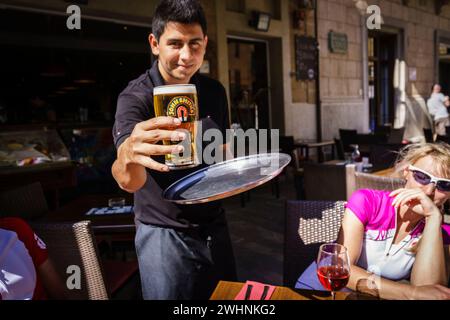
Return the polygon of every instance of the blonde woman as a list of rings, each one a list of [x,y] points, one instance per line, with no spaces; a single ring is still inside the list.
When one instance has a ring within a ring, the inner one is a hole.
[[[372,294],[384,299],[450,299],[449,279],[450,251],[450,226],[443,223],[443,205],[450,197],[450,146],[446,144],[423,144],[409,146],[401,152],[397,167],[406,180],[405,187],[392,192],[376,190],[360,190],[354,193],[347,203],[338,242],[347,247],[351,265],[351,273],[347,288]],[[301,276],[295,287],[321,289],[320,285],[310,272],[315,269],[314,263]]]

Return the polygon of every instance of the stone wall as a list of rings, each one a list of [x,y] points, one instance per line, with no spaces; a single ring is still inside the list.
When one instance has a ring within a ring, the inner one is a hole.
[[[368,112],[363,99],[363,71],[361,25],[361,17],[352,0],[318,0],[318,33],[320,49],[320,86],[322,106],[322,133],[323,139],[331,139],[338,136],[339,128],[354,128],[361,132],[366,132],[368,128]],[[329,31],[346,34],[348,41],[348,48],[346,53],[334,53],[330,51],[328,43]]]

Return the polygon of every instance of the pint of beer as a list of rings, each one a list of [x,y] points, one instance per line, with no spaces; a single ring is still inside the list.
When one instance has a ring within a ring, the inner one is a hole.
[[[197,154],[196,143],[198,111],[197,91],[195,85],[168,85],[154,88],[154,108],[156,116],[168,116],[177,118],[182,122],[177,131],[181,131],[186,134],[186,138],[184,142],[176,142],[164,141],[164,144],[171,145],[181,144],[184,148],[184,152],[177,154],[169,154],[165,156],[165,164],[172,170],[191,168],[197,166],[199,162]]]

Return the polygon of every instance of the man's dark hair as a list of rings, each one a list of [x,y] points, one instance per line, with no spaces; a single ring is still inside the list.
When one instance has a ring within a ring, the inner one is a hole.
[[[162,0],[156,8],[152,23],[152,32],[158,41],[163,33],[167,24],[170,22],[176,22],[184,24],[199,24],[205,36],[207,32],[207,24],[204,12],[202,7],[198,0]]]

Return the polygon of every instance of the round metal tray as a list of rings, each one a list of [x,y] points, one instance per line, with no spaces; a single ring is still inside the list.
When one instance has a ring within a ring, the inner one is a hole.
[[[292,159],[289,155],[281,153],[265,153],[232,159],[221,163],[215,164],[197,171],[177,181],[167,188],[163,193],[163,198],[168,201],[180,204],[192,204],[209,202],[233,196],[261,185],[269,181],[274,178],[282,172],[283,168],[287,166]]]

